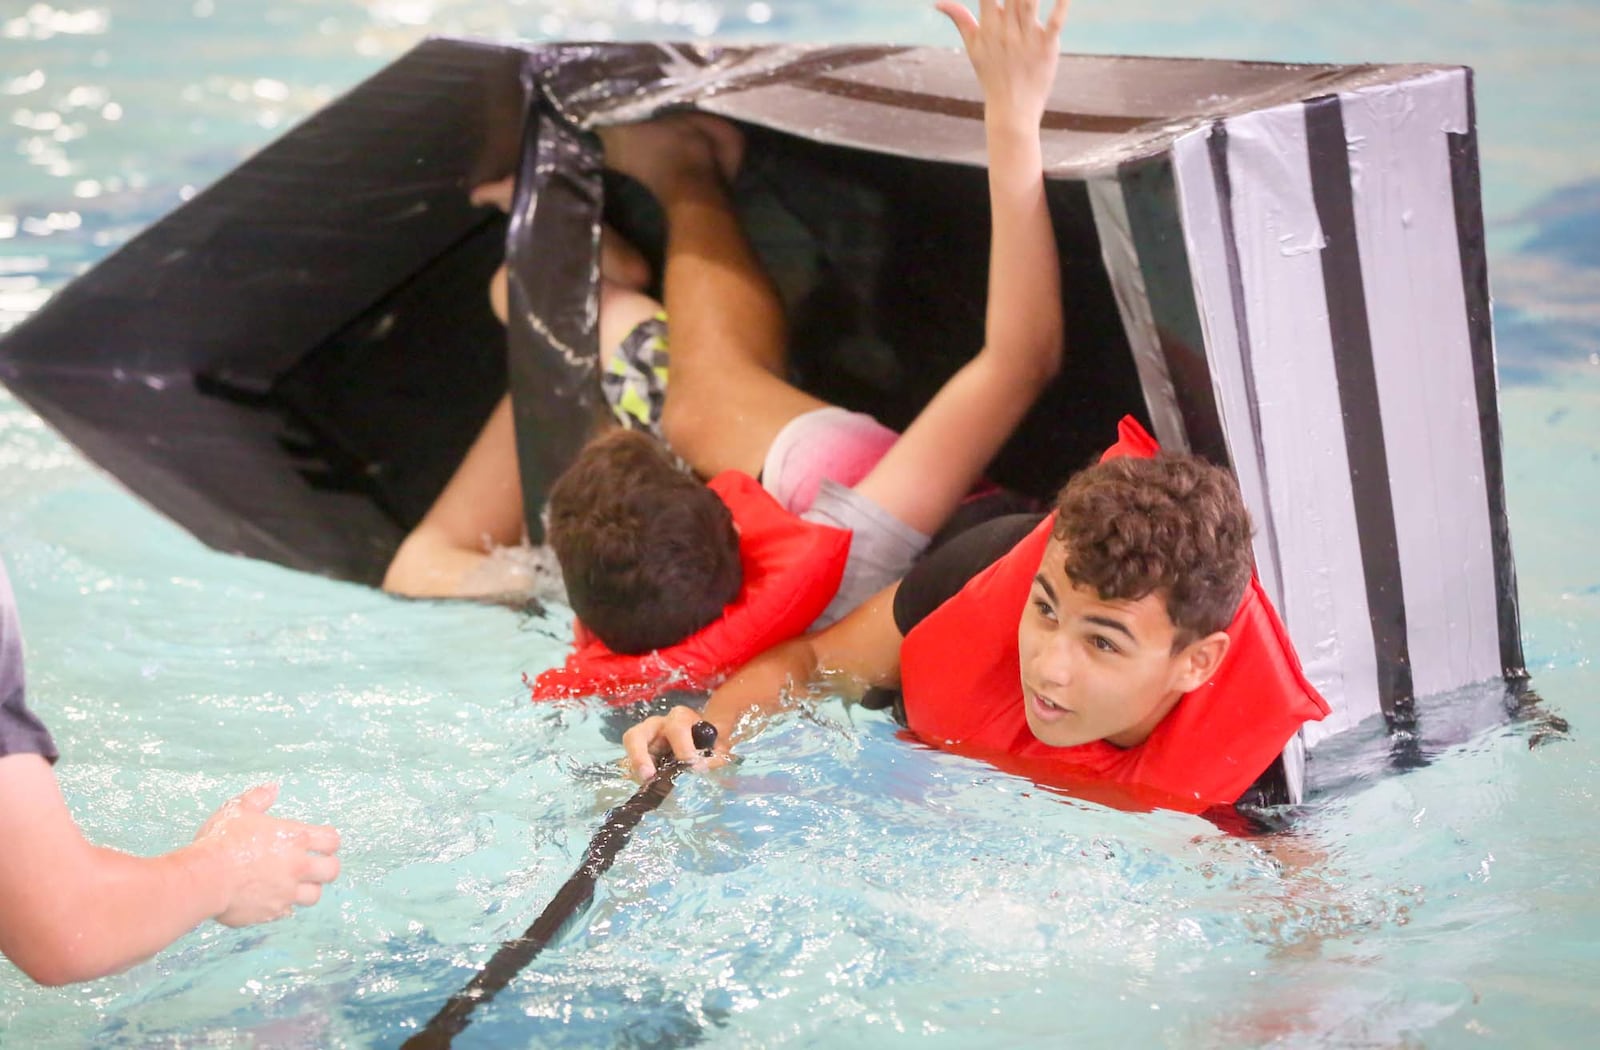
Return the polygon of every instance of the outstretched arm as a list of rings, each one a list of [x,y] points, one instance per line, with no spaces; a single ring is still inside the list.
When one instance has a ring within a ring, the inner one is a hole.
[[[54,985],[91,979],[119,971],[150,956],[208,918],[239,927],[278,918],[320,899],[322,886],[338,875],[338,834],[333,828],[274,818],[265,813],[276,797],[276,788],[258,787],[227,803],[206,822],[192,844],[157,858],[136,857],[93,845],[84,838],[67,809],[50,765],[37,754],[15,754],[0,759],[0,840],[10,844],[0,852],[0,951],[37,982]]]
[[[941,0],[937,7],[955,23],[982,88],[992,222],[984,348],[946,383],[872,472],[856,488],[909,525],[929,534],[937,530],[968,492],[1045,387],[1059,372],[1063,340],[1059,256],[1045,196],[1039,130],[1057,67],[1060,35],[1068,0],[1058,0],[1045,24],[1038,23],[1038,0],[1013,0],[1002,10],[994,0],[982,0],[980,19],[953,0]]]
[[[745,665],[712,694],[703,711],[683,706],[673,708],[667,715],[648,718],[624,733],[623,741],[631,774],[642,782],[654,775],[656,759],[671,756],[697,765],[701,761],[691,739],[691,727],[700,720],[710,721],[718,730],[718,750],[725,755],[747,713],[767,714],[780,708],[790,696],[811,690],[826,677],[840,675],[872,687],[898,683],[901,635],[892,616],[897,583],[878,593],[846,617],[823,631],[778,645]]]

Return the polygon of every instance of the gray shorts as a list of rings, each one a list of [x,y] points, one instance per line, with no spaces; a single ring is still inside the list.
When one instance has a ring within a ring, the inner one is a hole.
[[[817,630],[836,622],[883,588],[903,578],[930,541],[930,537],[908,526],[869,499],[829,478],[823,478],[812,507],[801,516],[803,520],[849,530],[852,535],[847,562],[838,592],[809,630]]]

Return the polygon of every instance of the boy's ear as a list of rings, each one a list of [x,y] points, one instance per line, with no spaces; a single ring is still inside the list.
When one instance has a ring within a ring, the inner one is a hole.
[[[1200,687],[1210,680],[1221,665],[1231,643],[1229,635],[1224,631],[1218,631],[1189,644],[1180,655],[1180,668],[1176,687],[1181,692],[1189,692]]]

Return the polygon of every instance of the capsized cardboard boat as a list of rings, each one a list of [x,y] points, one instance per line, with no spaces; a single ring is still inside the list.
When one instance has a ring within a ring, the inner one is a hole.
[[[988,230],[980,95],[958,51],[891,47],[722,47],[682,44],[500,45],[439,38],[422,44],[220,180],[63,290],[0,345],[0,380],[128,487],[212,546],[350,580],[376,583],[399,539],[428,507],[508,381],[514,397],[529,526],[596,409],[596,253],[602,214],[650,253],[660,253],[660,223],[641,193],[604,174],[593,127],[691,106],[737,121],[751,137],[736,193],[743,220],[790,310],[798,378],[817,393],[901,426],[981,341]],[[1411,697],[1522,672],[1515,578],[1507,529],[1470,70],[1426,65],[1338,66],[1067,56],[1043,124],[1049,200],[1063,254],[1070,363],[993,468],[999,481],[1045,495],[1109,441],[1123,412],[1143,418],[1166,447],[1194,450],[1235,469],[1256,520],[1259,573],[1334,715],[1307,730],[1311,742],[1379,712],[1398,717]],[[518,172],[511,218],[468,204],[470,186]],[[511,272],[509,331],[490,317],[483,288],[504,254]]]

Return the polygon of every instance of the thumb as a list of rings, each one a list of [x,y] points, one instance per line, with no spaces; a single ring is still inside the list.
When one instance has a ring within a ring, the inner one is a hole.
[[[276,783],[257,785],[239,796],[239,802],[243,808],[259,813],[265,813],[276,801],[279,791],[279,787]]]

